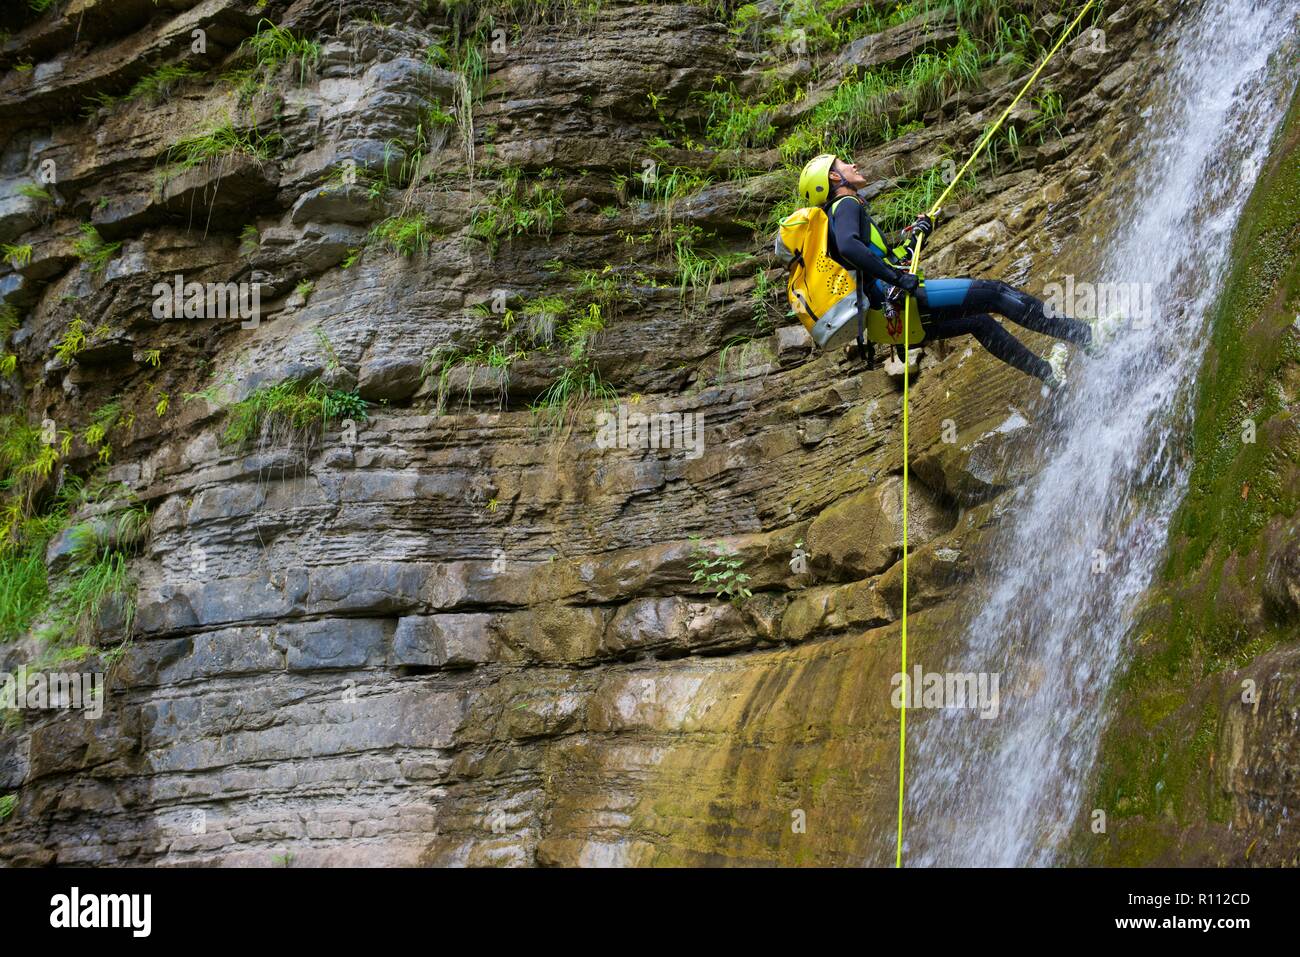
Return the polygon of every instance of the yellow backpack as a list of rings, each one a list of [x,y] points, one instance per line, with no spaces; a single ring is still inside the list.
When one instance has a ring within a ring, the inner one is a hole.
[[[865,295],[859,300],[856,276],[831,258],[828,251],[829,219],[823,207],[804,207],[780,221],[775,246],[776,255],[789,266],[787,293],[791,308],[821,349],[832,349],[851,342],[860,335],[873,342],[900,346],[904,341],[904,315],[907,319],[909,345],[918,345],[925,336],[913,296],[907,297],[906,307],[895,316],[887,317],[884,311],[871,307]]]

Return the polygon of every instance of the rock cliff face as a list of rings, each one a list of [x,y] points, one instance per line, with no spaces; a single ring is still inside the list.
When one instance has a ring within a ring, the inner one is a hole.
[[[902,444],[899,383],[840,354],[817,354],[785,315],[783,273],[771,255],[770,211],[793,196],[793,172],[823,142],[852,139],[878,209],[917,195],[953,159],[961,163],[1062,23],[1020,3],[1026,29],[1013,37],[945,13],[858,2],[815,18],[772,5],[326,2],[322,0],[67,0],[42,13],[9,10],[0,84],[0,240],[7,244],[0,291],[12,317],[3,400],[9,433],[45,425],[58,461],[22,485],[31,515],[68,514],[39,543],[54,599],[17,618],[0,663],[108,673],[104,718],[27,712],[0,731],[0,794],[15,796],[0,824],[0,860],[15,864],[858,864],[892,857],[898,719],[889,697],[899,651]],[[1172,2],[1114,4],[1051,65],[1040,98],[1017,107],[997,155],[950,207],[928,258],[928,275],[993,275],[1032,289],[1086,261],[1124,184],[1161,35],[1177,23]],[[961,340],[928,349],[911,402],[909,637],[915,661],[942,659],[979,591],[980,553],[1034,467],[1035,438],[1049,407],[1034,383]],[[79,615],[67,606],[89,562],[124,555],[131,580]],[[185,307],[187,284],[257,284],[257,315]],[[686,415],[691,440],[658,449],[638,440],[635,416]],[[701,554],[723,546],[748,580],[700,581]],[[893,78],[839,113],[846,78]],[[124,535],[121,517],[144,507],[148,534]],[[753,593],[736,602],[719,593],[728,581]]]

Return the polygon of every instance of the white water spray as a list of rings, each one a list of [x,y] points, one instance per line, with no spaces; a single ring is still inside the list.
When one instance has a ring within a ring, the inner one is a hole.
[[[1116,211],[1098,280],[1155,284],[1155,312],[1099,360],[1075,359],[1046,467],[1017,496],[989,563],[991,591],[970,622],[960,654],[944,666],[954,671],[1002,673],[1001,717],[989,722],[968,711],[927,712],[909,741],[905,860],[912,865],[1014,866],[1051,864],[1079,813],[1104,721],[1102,710],[1138,600],[1153,578],[1165,550],[1169,523],[1186,487],[1186,463],[1179,447],[1189,427],[1190,400],[1206,337],[1206,323],[1226,275],[1234,230],[1300,72],[1295,0],[1209,0],[1178,31],[1167,73],[1145,130],[1134,199]]]

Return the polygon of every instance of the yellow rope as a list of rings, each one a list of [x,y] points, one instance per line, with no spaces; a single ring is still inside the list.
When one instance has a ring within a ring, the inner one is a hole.
[[[904,319],[903,466],[902,515],[903,537],[902,567],[901,674],[902,705],[900,715],[898,804],[897,809],[896,867],[902,867],[903,820],[905,787],[906,719],[909,690],[907,668],[908,550],[909,418],[909,378],[908,366],[909,330],[915,304],[914,296],[906,299]],[[1049,53],[1034,71],[1011,103],[985,134],[969,158],[927,214],[932,219],[965,173],[973,164],[1014,109],[1097,0],[1088,0],[1079,14],[1063,33]],[[909,272],[918,273],[924,234],[917,234],[913,258]]]
[[[897,817],[896,867],[901,867],[902,859],[906,719],[908,695],[907,653],[908,561],[908,507],[909,461],[908,451],[909,435],[909,332],[913,299],[909,295],[904,311],[904,341],[903,444],[904,448],[903,461],[902,513],[903,537],[902,572],[902,621],[901,625],[902,659],[902,706],[900,714],[898,810]]]

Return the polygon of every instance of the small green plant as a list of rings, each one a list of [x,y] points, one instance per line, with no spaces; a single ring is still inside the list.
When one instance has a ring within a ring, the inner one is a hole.
[[[316,67],[321,55],[321,45],[317,42],[296,36],[290,31],[264,19],[258,22],[256,34],[244,41],[242,49],[250,55],[261,70],[268,75],[273,73],[286,64],[296,64],[298,68],[299,84],[304,83],[308,72]]]
[[[69,363],[90,344],[92,340],[102,338],[110,333],[110,329],[105,323],[91,330],[88,325],[79,317],[75,317],[69,324],[63,335],[54,347],[54,352],[57,359],[65,363]]]
[[[39,522],[32,521],[25,524],[23,535],[19,541],[8,543],[0,551],[0,642],[8,641],[24,633],[30,624],[48,603],[48,584],[44,553],[50,535],[37,533]]]
[[[552,234],[554,224],[564,216],[564,205],[559,191],[540,182],[526,187],[517,168],[502,171],[500,180],[487,205],[476,210],[471,220],[470,235],[486,243],[494,256],[502,241],[526,234],[548,237]]]
[[[160,367],[161,359],[161,349],[151,349],[143,351],[142,356],[144,363],[156,369]]]
[[[756,337],[771,333],[775,327],[772,302],[774,298],[783,293],[783,287],[771,279],[765,271],[760,270],[755,273],[755,284],[751,294],[751,302],[753,309],[754,329]],[[777,316],[781,314],[778,309]]]
[[[445,413],[450,389],[450,376],[455,369],[463,367],[469,371],[465,386],[465,403],[472,403],[476,370],[490,370],[493,374],[499,408],[504,408],[508,394],[511,365],[526,355],[522,350],[512,348],[509,344],[480,342],[471,352],[462,352],[446,346],[435,348],[426,359],[422,367],[422,373],[426,378],[437,372],[438,376],[434,411],[437,416]]]
[[[17,538],[23,522],[30,517],[37,491],[45,484],[60,457],[67,457],[73,437],[69,431],[48,433],[13,414],[0,415],[0,491],[6,492],[8,496],[0,513],[0,546]]]
[[[135,419],[131,413],[124,416],[120,401],[112,400],[97,408],[91,415],[91,423],[83,430],[82,439],[96,454],[98,461],[102,464],[107,464],[111,460],[112,448],[108,440],[110,434],[116,427],[129,428]]]
[[[167,160],[173,172],[180,172],[205,163],[218,162],[230,157],[241,155],[248,156],[260,162],[268,160],[276,149],[280,140],[279,134],[262,135],[257,129],[240,130],[235,127],[229,117],[213,128],[181,138],[167,151]]]
[[[990,19],[986,26],[975,30],[983,39],[992,34],[992,57],[1000,64],[1018,70],[1028,69],[1039,59],[1042,49],[1034,36],[1034,23],[1028,16],[1008,10],[995,10],[989,14]],[[1006,6],[1004,2],[997,6]]]
[[[1004,150],[1009,154],[1012,164],[1020,162],[1022,155],[1022,150],[1019,133],[1014,126],[1006,125],[1001,128],[989,140],[984,153],[984,161],[989,171],[994,175],[998,175],[1002,169],[1004,158]]]
[[[112,602],[118,603],[124,633],[129,634],[134,618],[134,581],[129,569],[129,555],[115,546],[102,550],[88,531],[82,534],[86,543],[76,557],[69,572],[52,593],[49,603],[58,611],[45,637],[59,642],[87,635],[98,622],[107,606]],[[79,525],[73,531],[74,536],[82,529]]]
[[[144,98],[155,105],[166,101],[178,85],[186,80],[198,76],[198,72],[183,65],[165,65],[147,74],[135,83],[123,99],[128,102]]]
[[[90,223],[82,223],[79,228],[82,236],[73,243],[73,253],[91,268],[92,273],[102,272],[121,248],[121,241],[109,242],[103,239],[94,225]]]
[[[310,280],[301,280],[295,287],[294,293],[301,297],[305,305],[308,302],[314,290],[314,282]]]
[[[448,111],[440,104],[435,104],[429,108],[427,116],[431,127],[438,128],[450,127],[456,124],[456,117]]]
[[[752,597],[752,592],[746,585],[752,578],[742,570],[744,563],[737,553],[721,543],[714,543],[711,550],[704,546],[699,536],[692,536],[693,547],[690,567],[693,583],[702,584],[714,592],[718,599],[727,600],[737,604]]]
[[[309,450],[331,420],[347,418],[365,420],[368,416],[368,403],[355,392],[331,389],[318,379],[307,381],[294,380],[256,389],[243,399],[225,407],[226,424],[222,434],[223,444],[242,448],[256,439],[268,447],[300,442]],[[219,405],[217,389],[210,389],[203,392],[186,394],[185,399],[203,399]]]
[[[720,384],[726,382],[729,376],[741,372],[762,361],[771,362],[777,358],[765,338],[749,337],[740,337],[730,341],[720,350],[717,379]]]
[[[118,102],[118,98],[103,91],[98,91],[85,97],[82,115],[86,117],[92,117],[100,110],[109,110]]]
[[[1027,132],[1037,137],[1041,144],[1047,139],[1049,129],[1052,136],[1061,137],[1060,123],[1065,120],[1065,112],[1061,95],[1054,91],[1048,90],[1033,101],[1038,114],[1028,125]]]
[[[733,83],[724,89],[695,93],[696,98],[703,100],[710,110],[706,123],[706,135],[712,142],[725,149],[762,148],[771,144],[777,132],[773,119],[781,105],[766,102],[748,103],[736,90]]]
[[[0,341],[4,341],[10,334],[18,329],[20,325],[19,317],[15,308],[9,304],[4,304],[0,306]]]
[[[390,189],[399,187],[406,190],[401,213],[410,204],[414,189],[429,175],[425,168],[426,157],[445,142],[448,128],[456,123],[456,118],[436,104],[428,109],[417,123],[409,141],[393,139],[385,141],[382,160],[377,173],[358,170],[370,179],[370,199],[377,202]]]
[[[54,352],[57,359],[65,363],[69,363],[88,345],[88,337],[86,331],[86,324],[79,317],[73,319],[62,337],[55,345]]]
[[[323,418],[325,422],[348,419],[356,421],[363,421],[367,419],[369,403],[361,397],[356,391],[334,390],[327,390],[323,404]]]
[[[130,572],[130,555],[142,545],[148,534],[149,513],[121,482],[96,482],[84,490],[74,481],[51,517],[63,525],[76,503],[97,502],[102,510],[97,518],[84,520],[68,530],[71,564],[47,598],[52,614],[42,636],[56,642],[85,640],[95,628],[110,604],[117,607],[114,629],[129,637],[135,614],[135,582]],[[65,646],[56,650],[54,661],[74,661],[91,652],[85,645]]]
[[[73,476],[67,476],[39,515],[34,509],[36,491],[46,484],[60,455],[67,456],[72,435],[64,431],[61,443],[58,436],[44,436],[41,429],[29,425],[15,416],[2,416],[0,420],[0,489],[7,493],[0,503],[0,643],[23,633],[48,605],[49,594],[45,553],[48,542],[65,526],[70,509],[80,493],[81,483]]]
[[[250,224],[244,226],[240,233],[238,250],[240,255],[247,258],[257,253],[260,247],[260,233],[255,225]]]
[[[342,367],[342,363],[336,349],[324,328],[318,325],[313,328],[312,332],[325,358],[325,367],[327,371],[334,372]]]
[[[648,199],[669,205],[710,185],[713,181],[710,176],[690,169],[678,167],[672,167],[665,169],[660,169],[652,176],[647,172],[635,178],[642,184],[642,194]]]
[[[913,121],[922,114],[940,105],[947,97],[973,86],[989,56],[963,31],[956,44],[941,53],[921,52],[899,69],[881,69],[847,79],[785,138],[780,147],[782,159],[790,163],[815,152],[828,151],[843,155],[852,153],[856,149],[884,141],[899,120]]]
[[[595,338],[605,328],[605,320],[600,304],[594,302],[589,304],[585,310],[569,318],[558,330],[558,339],[566,347],[569,361],[579,363],[586,361]]]
[[[0,822],[3,822],[11,816],[17,804],[17,794],[9,794],[0,797]]]
[[[894,125],[886,116],[881,123],[881,138],[883,142],[888,142],[925,128],[925,121],[918,119]]]
[[[417,252],[426,253],[433,238],[432,224],[423,213],[417,212],[405,215],[390,216],[372,228],[369,239],[403,256],[412,256]]]
[[[616,401],[618,397],[617,390],[604,382],[595,364],[585,363],[579,366],[565,365],[554,382],[532,403],[531,410],[549,429],[553,437],[562,437],[572,428],[582,410],[596,404],[604,406]]]
[[[17,245],[7,244],[0,244],[0,257],[16,269],[21,269],[30,263],[33,250],[32,244]]]
[[[912,223],[918,214],[929,209],[947,187],[944,181],[944,167],[938,166],[912,179],[901,181],[894,190],[877,198],[872,205],[872,217],[885,230],[900,229]],[[960,181],[951,197],[955,199],[970,192],[975,186],[975,181],[968,176]]]
[[[751,259],[751,254],[743,252],[703,253],[696,251],[692,244],[694,235],[690,233],[680,234],[674,245],[677,265],[677,277],[680,297],[685,299],[688,289],[697,298],[702,289],[705,293],[715,282],[728,280],[733,269]]]
[[[819,3],[815,0],[791,0],[781,5],[782,17],[781,23],[768,32],[769,41],[784,45],[801,40],[811,52],[835,42],[837,35],[828,15],[834,7]],[[738,9],[732,27],[743,33],[753,18],[752,14],[742,18]]]
[[[48,190],[33,183],[29,183],[21,185],[18,190],[19,194],[27,198],[43,203],[53,203],[53,198]]]

